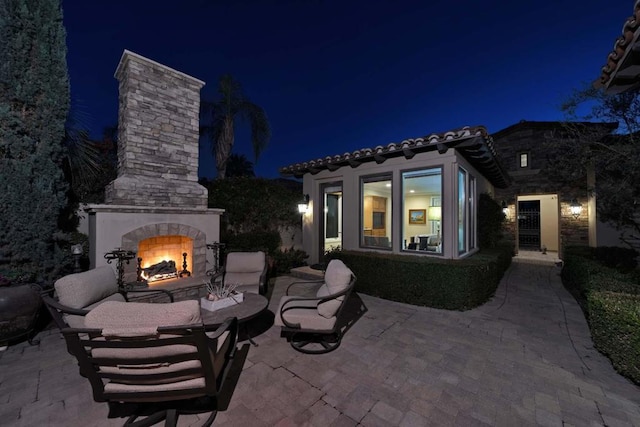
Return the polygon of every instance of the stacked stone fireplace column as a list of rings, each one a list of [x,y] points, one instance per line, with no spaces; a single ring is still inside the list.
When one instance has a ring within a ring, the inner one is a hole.
[[[219,240],[219,219],[222,209],[208,209],[208,190],[198,183],[200,90],[204,82],[134,53],[125,50],[115,74],[119,82],[118,163],[118,177],[105,188],[105,205],[88,205],[91,262],[93,267],[105,264],[104,254],[116,248],[137,251],[140,240],[167,235],[180,235],[193,240],[192,265],[188,268],[197,276],[204,275],[206,269],[211,267],[212,255],[207,253],[206,244]],[[132,264],[124,269],[128,279],[133,279],[136,266]]]

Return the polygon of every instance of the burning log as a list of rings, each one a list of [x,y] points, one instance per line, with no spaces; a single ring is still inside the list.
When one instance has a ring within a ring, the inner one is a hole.
[[[160,276],[164,277],[169,276],[177,276],[177,270],[176,266],[175,261],[171,260],[167,261],[166,260],[161,262],[142,269],[144,276],[148,278],[152,278],[155,276]]]

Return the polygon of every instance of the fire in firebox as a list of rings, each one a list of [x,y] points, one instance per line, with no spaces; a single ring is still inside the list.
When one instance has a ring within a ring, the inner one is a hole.
[[[172,278],[177,278],[178,274],[175,261],[171,260],[165,260],[158,263],[142,269],[142,277],[149,282],[150,282]]]

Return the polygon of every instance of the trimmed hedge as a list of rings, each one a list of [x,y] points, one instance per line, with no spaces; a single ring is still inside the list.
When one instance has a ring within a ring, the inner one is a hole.
[[[640,295],[631,295],[623,293],[600,291],[595,291],[588,294],[589,324],[593,339],[597,349],[609,357],[616,371],[640,385]]]
[[[564,266],[562,273],[563,283],[574,295],[582,307],[588,320],[595,347],[609,358],[618,372],[640,385],[640,274],[636,271],[627,272],[628,262],[620,263],[620,270],[604,266],[610,262],[605,259],[602,265],[597,258],[599,252],[588,248],[571,248],[565,249]]]
[[[513,249],[506,245],[499,245],[497,248],[481,252],[463,260],[445,260],[428,257],[355,251],[335,251],[331,256],[343,260],[358,278],[356,285],[358,292],[394,301],[436,308],[455,310],[467,310],[481,305],[493,295],[504,272],[510,266]]]

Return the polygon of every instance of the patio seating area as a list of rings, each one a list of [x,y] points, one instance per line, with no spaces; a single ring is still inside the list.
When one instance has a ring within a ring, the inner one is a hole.
[[[273,316],[265,316],[265,328],[253,327],[252,335],[259,347],[239,342],[235,365],[231,370],[214,425],[237,426],[341,426],[516,425],[575,426],[590,425],[629,426],[640,425],[640,388],[616,373],[608,360],[594,349],[586,322],[578,305],[561,284],[558,266],[517,262],[506,273],[493,299],[483,306],[466,312],[439,310],[386,301],[357,293],[357,286],[345,311],[358,310],[363,303],[367,310],[346,333],[339,348],[327,354],[311,355],[294,351],[280,335],[280,328],[272,325]],[[107,404],[94,402],[88,381],[79,375],[77,366],[57,328],[52,326],[39,334],[40,344],[19,343],[0,353],[0,418],[5,426],[122,426],[123,419],[107,419]],[[268,309],[274,314],[287,287],[296,278],[284,276],[277,279]],[[181,416],[178,426],[199,425],[208,414]]]

